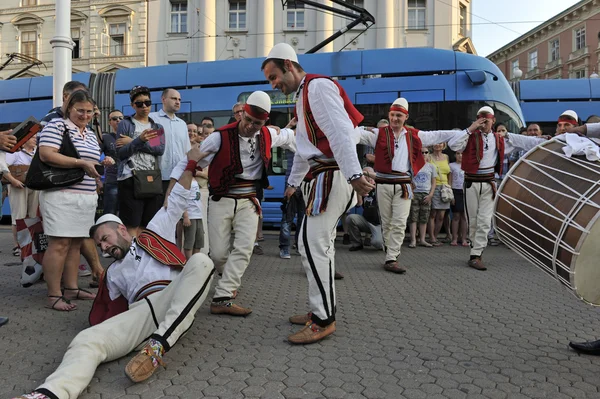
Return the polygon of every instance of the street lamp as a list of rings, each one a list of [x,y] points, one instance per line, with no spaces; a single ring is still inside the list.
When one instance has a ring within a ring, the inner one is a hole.
[[[517,68],[516,67],[513,71],[513,77],[517,80],[518,80],[522,77],[523,73],[521,69]]]
[[[600,75],[597,74],[599,73],[594,72],[590,75],[590,79],[598,79],[600,76]]]

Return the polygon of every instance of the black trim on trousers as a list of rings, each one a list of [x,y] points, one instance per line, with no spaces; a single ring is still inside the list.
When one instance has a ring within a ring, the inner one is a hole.
[[[159,324],[155,314],[154,309],[151,302],[148,297],[146,297],[142,298],[146,301],[150,309],[152,317],[156,327],[157,329],[159,326]]]
[[[182,311],[177,318],[162,336],[156,334],[152,334],[151,338],[158,340],[163,346],[165,352],[169,351],[172,347],[168,344],[167,340],[180,323],[187,317],[193,307],[197,302],[203,294],[207,287],[215,271],[214,267],[210,273],[206,280],[201,288],[188,303]]]
[[[44,388],[39,388],[34,391],[34,393],[39,393],[47,396],[51,399],[60,399],[59,397],[50,391]]]
[[[324,327],[328,325],[335,320],[335,316],[330,313],[325,291],[325,289],[316,269],[316,266],[313,259],[308,242],[307,236],[307,232],[308,220],[306,220],[303,225],[304,229],[303,228],[302,239],[304,243],[304,248],[309,266],[314,278],[316,282],[321,295],[327,318],[326,320],[322,320],[316,316],[314,312],[312,312],[311,318],[313,322],[322,327]],[[309,216],[305,217],[308,218]]]

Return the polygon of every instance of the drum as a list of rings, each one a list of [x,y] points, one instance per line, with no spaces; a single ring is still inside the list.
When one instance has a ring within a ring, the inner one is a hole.
[[[495,202],[494,225],[499,238],[509,247],[572,290],[581,300],[600,307],[600,223],[596,223],[600,213],[600,162],[591,162],[582,157],[567,157],[562,150],[566,143],[553,139],[531,150],[520,159],[505,177],[498,190]]]

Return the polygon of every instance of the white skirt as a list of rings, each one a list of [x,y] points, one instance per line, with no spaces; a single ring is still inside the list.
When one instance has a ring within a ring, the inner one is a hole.
[[[84,194],[71,191],[41,191],[39,198],[40,208],[43,220],[43,226],[45,234],[56,237],[67,237],[72,238],[89,237],[89,229],[94,223],[98,197],[97,193]]]

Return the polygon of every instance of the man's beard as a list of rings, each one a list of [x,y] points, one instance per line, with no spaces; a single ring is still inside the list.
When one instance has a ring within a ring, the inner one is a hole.
[[[130,245],[123,237],[119,236],[117,236],[117,244],[108,248],[107,253],[108,253],[116,260],[120,260],[124,258],[127,253],[129,249]]]

